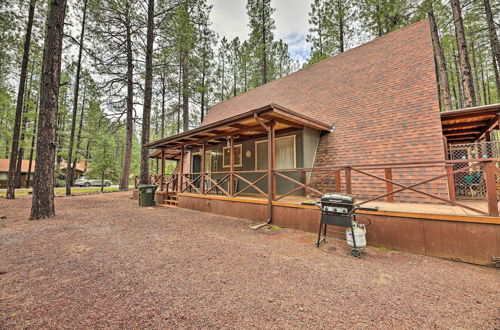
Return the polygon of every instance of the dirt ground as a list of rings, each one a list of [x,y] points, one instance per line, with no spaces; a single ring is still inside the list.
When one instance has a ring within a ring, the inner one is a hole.
[[[5,214],[7,219],[0,219],[0,328],[296,328],[500,328],[500,270],[399,252],[368,248],[365,257],[359,260],[352,258],[344,242],[330,241],[319,249],[314,246],[314,235],[287,229],[257,231],[247,228],[252,222],[176,208],[149,207],[141,208],[129,198],[131,193],[110,193],[56,199],[57,218],[40,221],[27,221],[31,200],[27,197],[12,201],[0,199],[0,215]]]

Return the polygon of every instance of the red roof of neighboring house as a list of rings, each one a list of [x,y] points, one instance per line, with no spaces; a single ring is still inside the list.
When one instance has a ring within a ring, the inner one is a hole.
[[[0,172],[8,172],[9,170],[9,166],[10,160],[8,159],[0,159]],[[21,167],[21,173],[27,173],[29,168],[29,160],[22,160]],[[85,172],[85,164],[86,163],[82,162],[76,164],[75,170],[79,172]],[[67,167],[67,163],[63,162],[61,162],[60,167],[61,169],[65,169]],[[32,161],[31,172],[33,172],[35,167],[35,161]]]
[[[422,77],[422,73],[434,75],[432,47],[428,20],[423,20],[378,38],[372,41],[273,81],[215,105],[207,113],[202,125],[213,123],[272,103],[276,103],[291,110],[329,124],[335,124],[336,115],[349,112],[352,118],[359,118],[365,115],[368,108],[383,108],[387,101],[397,99],[400,94],[409,95],[422,92],[421,81],[429,81],[428,75]],[[395,79],[403,81],[404,90],[391,88]],[[408,69],[423,61],[426,65],[430,62],[430,70],[425,66],[416,70]],[[435,93],[437,87],[430,86],[435,89],[430,92]]]

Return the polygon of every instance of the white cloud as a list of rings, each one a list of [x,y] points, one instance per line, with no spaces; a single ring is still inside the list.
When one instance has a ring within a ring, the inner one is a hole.
[[[308,22],[308,15],[310,8],[311,0],[272,0],[272,5],[276,10],[273,16],[276,24],[276,29],[275,34],[277,39],[282,39],[289,44],[290,52],[294,58],[303,63],[308,57],[310,45],[306,43],[305,38],[309,27]],[[237,36],[241,39],[246,39],[249,33],[248,24],[248,19],[246,11],[246,0],[208,0],[209,3],[213,5],[211,16],[214,30],[222,37],[223,36],[230,40]]]

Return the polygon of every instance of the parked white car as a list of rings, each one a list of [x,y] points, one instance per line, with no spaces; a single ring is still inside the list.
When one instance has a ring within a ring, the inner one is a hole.
[[[93,186],[101,186],[101,180],[99,179],[88,179],[84,177],[81,177],[75,181],[75,185],[78,186],[88,187]],[[112,182],[109,180],[104,180],[104,186],[108,187],[112,185]]]

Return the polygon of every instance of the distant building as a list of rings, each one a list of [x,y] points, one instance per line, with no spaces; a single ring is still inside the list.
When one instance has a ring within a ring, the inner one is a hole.
[[[21,167],[21,187],[25,187],[29,171],[31,173],[30,178],[30,182],[29,186],[32,186],[33,174],[35,168],[36,162],[32,160],[31,169],[29,165],[29,160],[22,160]],[[8,175],[10,159],[0,159],[0,187],[6,187],[8,182]],[[75,180],[84,174],[86,170],[85,163],[77,163],[75,170]],[[61,162],[60,166],[61,172],[65,173],[67,169],[67,163]]]

